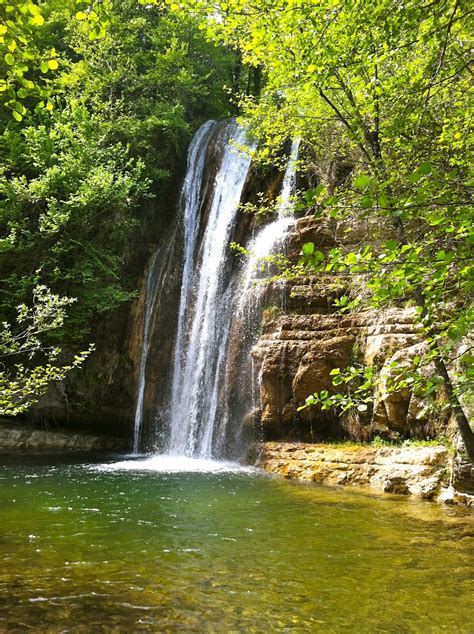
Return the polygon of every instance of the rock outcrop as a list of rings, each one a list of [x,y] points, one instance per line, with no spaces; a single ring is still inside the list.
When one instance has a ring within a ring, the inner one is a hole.
[[[40,429],[12,424],[0,424],[0,454],[21,453],[61,452],[80,451],[122,451],[128,447],[124,439],[82,433],[53,431]]]
[[[255,464],[266,471],[289,478],[331,484],[362,486],[368,486],[380,492],[413,495],[428,499],[435,499],[449,482],[449,454],[444,446],[404,447],[377,447],[338,446],[297,443],[285,443],[269,442],[256,445],[253,449]]]
[[[410,390],[391,392],[387,386],[394,361],[401,367],[416,356],[423,356],[425,347],[417,325],[414,308],[396,307],[382,311],[370,311],[344,315],[335,312],[334,299],[344,294],[351,295],[366,292],[360,280],[351,280],[345,275],[323,274],[298,277],[287,282],[284,308],[263,311],[261,335],[252,352],[260,389],[260,434],[265,439],[296,440],[321,440],[329,438],[349,438],[363,442],[378,435],[388,439],[416,438],[421,439],[447,433],[449,414],[441,405],[434,416],[426,403],[413,395]],[[310,394],[324,390],[335,392],[330,371],[356,364],[376,367],[382,378],[378,385],[373,406],[369,406],[367,412],[340,416],[336,412],[320,410],[314,407],[298,412],[298,408]],[[299,218],[289,238],[287,247],[290,260],[296,262],[303,243],[310,241],[323,252],[335,246],[352,247],[357,240],[363,244],[364,228],[351,227],[348,232],[340,225],[329,226],[327,222],[311,217]],[[371,227],[376,237],[384,228]]]

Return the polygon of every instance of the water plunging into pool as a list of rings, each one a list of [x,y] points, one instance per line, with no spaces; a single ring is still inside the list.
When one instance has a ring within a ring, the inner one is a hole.
[[[180,224],[168,245],[155,253],[147,277],[143,340],[135,418],[134,453],[138,452],[141,440],[145,396],[147,363],[152,351],[153,320],[159,308],[157,299],[166,280],[167,262],[174,257],[182,259],[181,281],[169,397],[167,438],[164,447],[165,454],[205,459],[223,457],[226,453],[231,415],[229,404],[229,355],[234,329],[238,329],[248,358],[254,333],[248,332],[256,323],[254,311],[245,316],[254,299],[257,306],[258,300],[254,284],[261,276],[255,267],[261,258],[271,254],[279,247],[294,221],[292,198],[294,190],[299,140],[293,141],[289,161],[284,176],[275,220],[258,231],[249,247],[251,254],[239,272],[232,268],[233,254],[230,247],[238,220],[240,205],[251,162],[252,145],[245,130],[233,120],[224,123],[206,122],[196,133],[188,151],[187,169],[180,198]],[[242,400],[248,399],[248,376],[242,381]],[[215,177],[209,182],[208,169],[214,160]],[[241,370],[248,373],[248,366]]]
[[[212,199],[199,253],[195,254],[199,223],[200,203],[199,196],[186,196],[184,213],[185,231],[185,260],[179,312],[178,331],[175,349],[172,387],[170,435],[168,449],[171,454],[208,458],[214,453],[213,449],[220,444],[224,430],[220,427],[219,404],[219,386],[225,360],[233,308],[228,273],[229,246],[237,218],[237,214],[251,159],[248,153],[239,150],[239,146],[247,143],[246,132],[234,122],[230,122],[224,131],[224,149],[214,186]],[[190,188],[199,190],[199,184],[193,183]]]

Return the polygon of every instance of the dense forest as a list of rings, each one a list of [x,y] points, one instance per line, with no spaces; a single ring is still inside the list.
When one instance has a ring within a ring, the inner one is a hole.
[[[225,85],[231,81],[236,55],[207,41],[194,18],[140,5],[135,1],[114,3],[107,15],[104,28],[94,36],[88,21],[83,21],[76,2],[48,1],[37,6],[29,2],[0,5],[5,21],[2,31],[2,89],[1,186],[1,285],[2,353],[13,362],[29,357],[29,369],[17,368],[10,384],[2,373],[2,386],[5,390],[4,413],[23,410],[48,382],[62,377],[71,364],[67,354],[67,365],[57,364],[58,344],[79,353],[71,363],[76,366],[88,353],[96,321],[137,295],[130,262],[138,258],[143,263],[148,255],[145,235],[147,220],[166,215],[166,209],[173,204],[173,180],[180,177],[184,152],[193,132],[205,119],[227,117],[231,109]],[[31,357],[36,356],[36,373],[31,375]],[[136,244],[143,244],[143,252],[137,256]]]

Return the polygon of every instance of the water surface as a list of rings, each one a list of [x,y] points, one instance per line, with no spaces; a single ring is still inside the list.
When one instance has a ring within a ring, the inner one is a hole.
[[[127,632],[472,632],[471,517],[464,511],[392,496],[381,497],[335,488],[282,481],[230,464],[177,462],[156,459],[141,461],[112,458],[104,463],[80,462],[78,458],[23,458],[11,458],[2,469],[1,495],[2,523],[2,631]]]

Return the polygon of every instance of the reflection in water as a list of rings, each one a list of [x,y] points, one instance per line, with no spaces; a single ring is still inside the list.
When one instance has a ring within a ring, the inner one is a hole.
[[[278,480],[228,464],[221,472],[215,464],[188,464],[184,472],[173,471],[178,466],[163,458],[152,471],[150,461],[111,461],[110,465],[46,462],[17,464],[11,459],[2,476],[2,582],[5,609],[0,629],[46,631],[115,631],[262,632],[280,631],[311,632],[469,632],[471,584],[470,517],[458,511],[396,497],[377,497],[334,488],[296,484]]]

